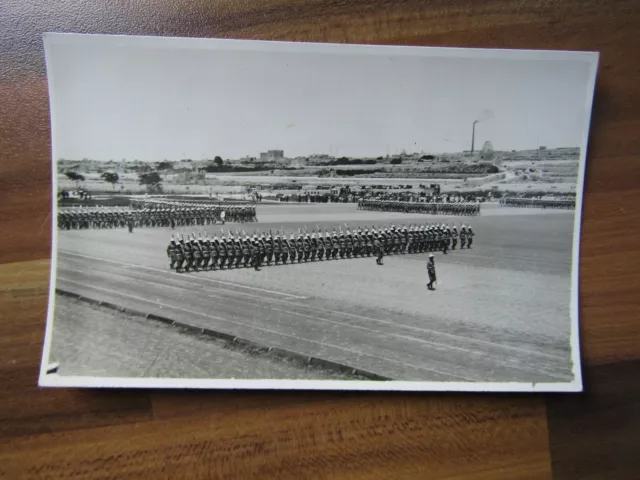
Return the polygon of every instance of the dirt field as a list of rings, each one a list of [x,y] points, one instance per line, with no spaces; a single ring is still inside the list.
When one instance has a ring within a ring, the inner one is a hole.
[[[302,366],[298,362],[250,352],[244,349],[230,348],[223,341],[204,336],[191,334],[169,326],[117,311],[90,305],[82,301],[57,294],[56,301],[57,314],[56,333],[53,338],[51,361],[61,363],[60,375],[85,375],[110,377],[229,378],[253,378],[315,379],[353,380],[358,378],[316,367]]]
[[[357,211],[354,204],[260,205],[258,212],[259,223],[238,226],[239,230],[288,230],[318,225],[329,230],[348,223],[350,227],[435,221],[450,223],[470,222],[476,233],[473,249],[437,255],[438,283],[436,292],[426,291],[426,254],[385,257],[385,266],[377,266],[373,258],[357,259],[265,268],[260,272],[248,269],[178,275],[169,271],[165,251],[171,233],[170,229],[139,229],[130,234],[125,230],[60,232],[57,287],[148,312],[155,312],[200,326],[214,329],[274,347],[280,347],[362,369],[399,380],[562,382],[572,379],[569,339],[570,274],[573,212],[484,206],[482,217],[437,217]],[[260,378],[249,363],[241,365],[249,377]],[[221,231],[210,227],[209,234]]]

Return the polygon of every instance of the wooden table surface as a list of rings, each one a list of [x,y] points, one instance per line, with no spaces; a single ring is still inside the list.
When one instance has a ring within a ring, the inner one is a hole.
[[[310,0],[242,0],[52,1],[4,0],[0,6],[0,212],[2,227],[0,246],[0,478],[281,478],[401,479],[406,478],[640,478],[640,198],[640,5],[639,1],[461,0]],[[61,31],[446,46],[597,50],[601,55],[588,156],[581,257],[580,308],[585,394],[542,395],[363,393],[109,391],[37,388],[36,384],[45,325],[50,251],[50,141],[48,99],[41,38],[42,31]]]

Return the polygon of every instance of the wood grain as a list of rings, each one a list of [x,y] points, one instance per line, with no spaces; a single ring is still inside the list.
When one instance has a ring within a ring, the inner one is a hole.
[[[564,1],[378,0],[264,0],[260,2],[163,0],[140,2],[59,1],[23,2],[8,0],[0,5],[0,220],[3,226],[0,248],[0,419],[0,478],[551,478],[635,478],[639,477],[640,423],[640,321],[640,250],[638,246],[640,191],[640,64],[637,60],[640,41],[640,2],[633,0],[607,1],[587,0]],[[60,31],[473,47],[577,49],[602,52],[589,147],[581,256],[580,306],[586,394],[564,396],[401,394],[348,394],[336,392],[196,392],[53,390],[36,388],[45,321],[50,245],[50,145],[48,101],[41,38],[43,31]]]

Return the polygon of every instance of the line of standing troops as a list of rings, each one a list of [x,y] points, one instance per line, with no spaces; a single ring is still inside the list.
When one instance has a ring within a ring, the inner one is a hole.
[[[91,210],[85,209],[60,209],[58,215],[58,228],[65,230],[80,229],[103,229],[128,227],[131,233],[134,227],[176,227],[201,225],[224,224],[228,222],[252,222],[257,221],[255,207],[245,206],[229,206],[227,211],[224,207],[203,207],[158,208],[135,209],[116,207],[99,207]]]
[[[437,215],[450,215],[473,216],[480,215],[480,204],[476,203],[459,203],[429,202],[415,202],[391,200],[363,199],[358,202],[358,209],[362,210],[392,212],[409,213],[419,213]]]
[[[540,208],[547,209],[545,208],[562,209],[575,209],[575,199],[540,199],[524,198],[502,197],[499,202],[500,206],[513,207],[519,207]]]
[[[164,214],[164,219],[168,222],[177,226],[205,225],[228,222],[241,223],[257,221],[256,205],[244,205],[217,203],[209,203],[205,202],[191,203],[159,199],[148,199],[144,200],[132,199],[132,205],[134,209],[139,210],[169,212],[169,215]]]
[[[462,225],[459,233],[455,226],[439,225],[429,225],[415,226],[397,228],[393,226],[377,229],[349,230],[330,233],[325,230],[293,234],[267,233],[248,235],[228,234],[215,237],[188,235],[186,241],[183,235],[179,238],[172,236],[166,251],[170,264],[170,269],[181,272],[238,268],[254,268],[258,270],[263,266],[356,258],[376,256],[377,265],[382,265],[384,255],[412,254],[416,253],[440,251],[446,254],[450,248],[455,251],[459,238],[461,250],[466,247],[470,249],[475,235],[471,227]]]

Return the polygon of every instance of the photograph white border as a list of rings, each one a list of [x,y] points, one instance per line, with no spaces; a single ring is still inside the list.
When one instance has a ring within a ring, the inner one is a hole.
[[[452,392],[583,392],[580,346],[579,323],[579,290],[580,244],[587,152],[599,57],[599,52],[552,50],[523,50],[408,46],[319,43],[202,38],[85,34],[67,33],[43,33],[49,94],[52,167],[52,242],[48,309],[38,385],[43,387],[122,388],[282,390],[417,391]],[[573,378],[572,382],[546,383],[512,382],[460,382],[337,380],[217,379],[161,378],[130,378],[83,376],[63,376],[48,372],[55,308],[58,232],[56,219],[58,214],[57,195],[56,114],[51,95],[53,80],[49,62],[48,47],[53,44],[75,44],[81,36],[84,45],[108,45],[126,48],[130,46],[169,49],[209,49],[321,53],[342,54],[391,54],[395,56],[419,56],[468,58],[575,61],[586,61],[590,66],[590,76],[586,91],[586,115],[580,152],[578,181],[576,187],[576,205],[574,221],[571,276],[570,339]]]

